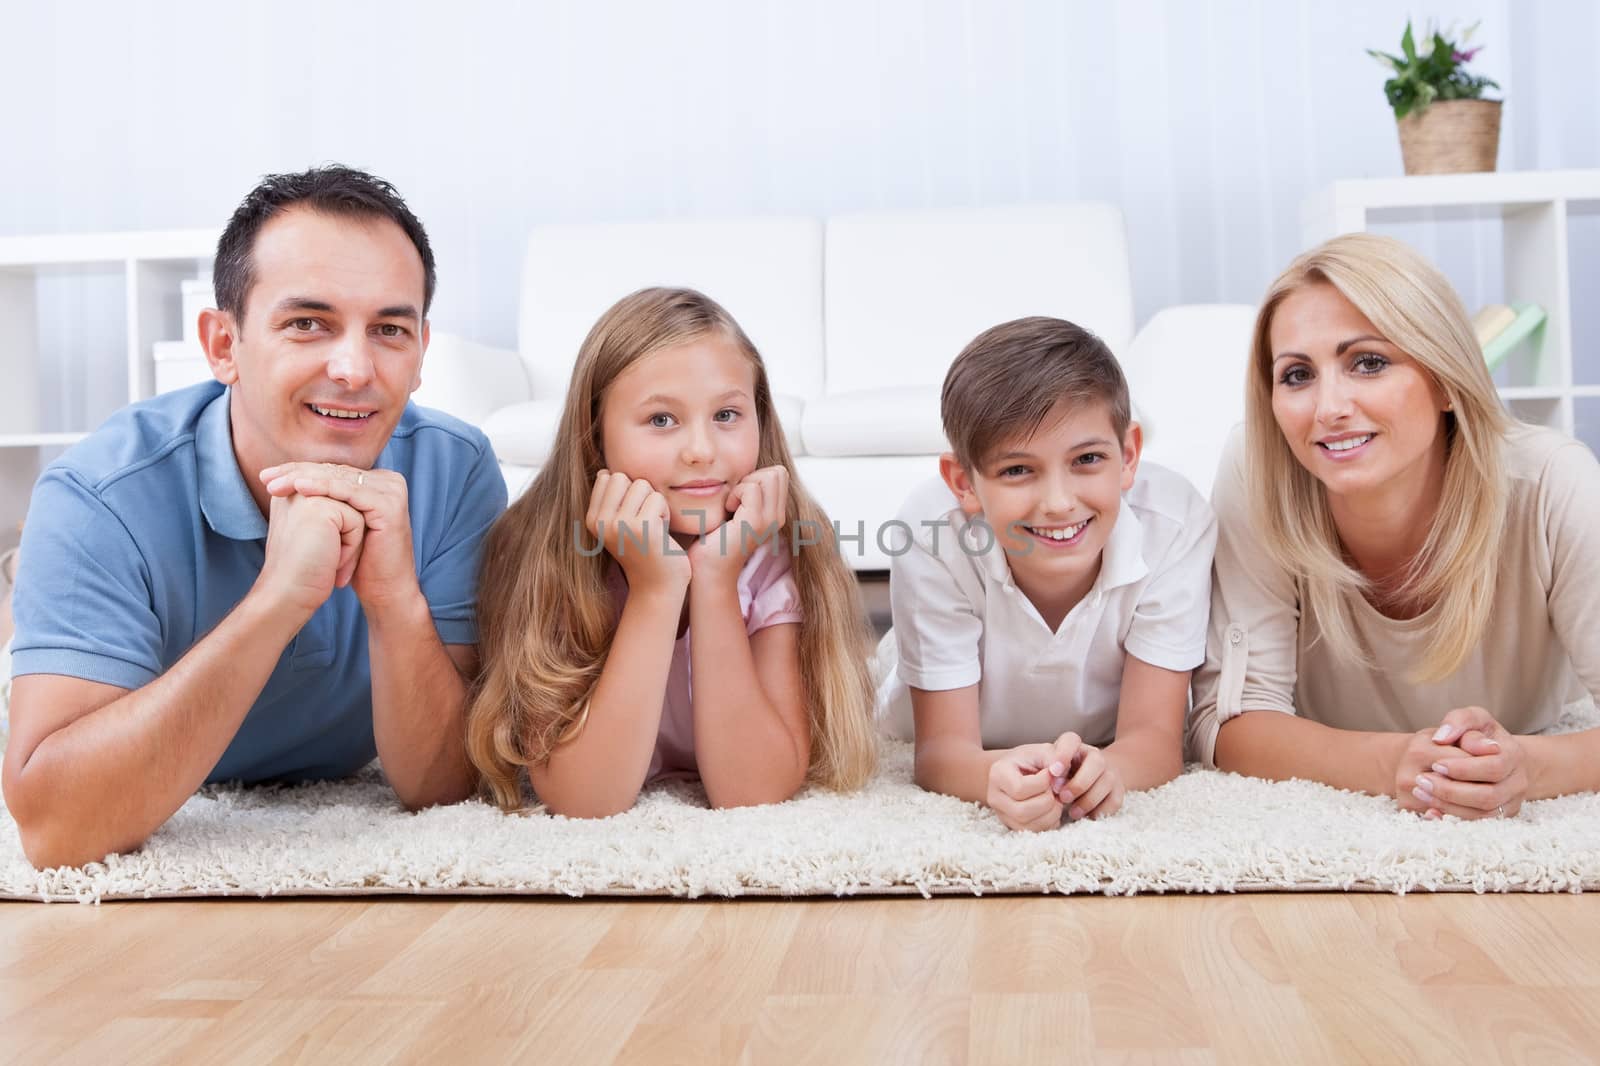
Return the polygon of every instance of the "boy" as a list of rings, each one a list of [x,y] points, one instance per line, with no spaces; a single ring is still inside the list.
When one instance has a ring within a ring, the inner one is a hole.
[[[1180,773],[1190,674],[1204,659],[1215,521],[1209,506],[1183,478],[1159,467],[1138,465],[1143,436],[1131,417],[1126,382],[1112,353],[1095,335],[1059,318],[1031,317],[995,326],[972,341],[951,366],[942,389],[941,414],[952,451],[940,456],[941,480],[914,491],[899,516],[909,533],[892,549],[891,597],[894,631],[883,652],[898,661],[879,694],[890,732],[916,741],[915,778],[920,787],[988,804],[1011,829],[1044,830],[1071,819],[1104,817],[1119,810],[1125,790],[1156,787]]]

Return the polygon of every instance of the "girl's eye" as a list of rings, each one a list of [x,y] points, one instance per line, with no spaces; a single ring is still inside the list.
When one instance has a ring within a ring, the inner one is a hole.
[[[1309,373],[1303,365],[1294,365],[1285,370],[1279,380],[1281,384],[1292,387],[1306,383],[1309,379]]]
[[[1389,364],[1389,360],[1380,355],[1372,353],[1363,353],[1354,361],[1354,366],[1358,373],[1369,375],[1378,373]]]
[[[714,417],[714,421],[726,423],[730,423],[734,421],[738,418],[740,413],[737,409],[729,408],[724,408],[715,413]]]
[[[655,428],[667,428],[672,424],[673,420],[672,416],[664,413],[658,413],[650,416],[649,425]]]

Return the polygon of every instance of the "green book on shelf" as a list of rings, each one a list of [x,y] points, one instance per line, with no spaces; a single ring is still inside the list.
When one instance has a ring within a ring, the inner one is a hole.
[[[1514,303],[1511,308],[1517,313],[1515,319],[1482,345],[1485,361],[1490,371],[1494,372],[1511,352],[1523,341],[1527,339],[1544,325],[1547,317],[1545,310],[1536,303]]]

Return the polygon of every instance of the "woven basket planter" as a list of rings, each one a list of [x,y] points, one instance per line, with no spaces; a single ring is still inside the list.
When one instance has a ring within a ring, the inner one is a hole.
[[[1449,100],[1434,102],[1420,112],[1414,111],[1397,122],[1405,173],[1409,175],[1490,171],[1495,169],[1499,138],[1502,102],[1486,100]]]

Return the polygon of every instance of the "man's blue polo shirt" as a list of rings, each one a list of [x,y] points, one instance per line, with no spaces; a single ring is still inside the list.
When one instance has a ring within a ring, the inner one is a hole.
[[[207,382],[129,406],[46,468],[35,487],[26,521],[16,590],[13,675],[60,674],[135,689],[155,680],[219,623],[252,587],[263,565],[268,524],[250,494],[232,448],[228,389]],[[357,596],[350,587],[336,589],[289,645],[208,781],[326,778],[347,775],[375,757],[367,625]],[[444,644],[476,644],[476,587],[483,536],[506,506],[506,488],[490,445],[480,430],[442,413],[409,405],[375,467],[400,472],[407,482],[418,579]]]

